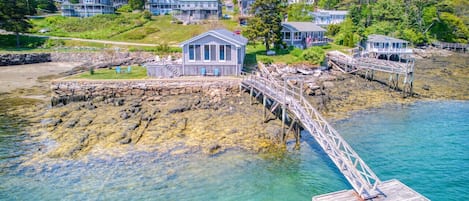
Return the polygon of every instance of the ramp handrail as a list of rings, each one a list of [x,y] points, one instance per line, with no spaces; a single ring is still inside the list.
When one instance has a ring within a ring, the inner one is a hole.
[[[288,89],[285,79],[283,87],[270,74],[263,72],[265,76],[255,75],[248,75],[242,82],[268,94],[277,101],[285,105],[298,119],[302,124],[306,130],[308,130],[318,143],[328,155],[354,189],[362,198],[366,199],[376,197],[379,193],[377,186],[381,181],[376,175],[352,148],[312,105],[303,97],[301,89],[296,92],[297,88]]]

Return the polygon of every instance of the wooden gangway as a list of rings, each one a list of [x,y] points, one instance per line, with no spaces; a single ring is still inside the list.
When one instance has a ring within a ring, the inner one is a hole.
[[[404,77],[403,82],[403,89],[404,95],[408,94],[412,95],[413,82],[414,74],[414,68],[415,60],[410,58],[404,59],[400,59],[402,62],[393,61],[367,57],[354,57],[350,56],[338,51],[331,51],[327,53],[329,61],[329,65],[345,73],[354,73],[358,71],[366,71],[365,77],[373,79],[374,71],[376,71],[390,74],[389,81],[389,86],[395,89],[399,89],[399,78],[400,76]]]
[[[283,87],[278,80],[267,74],[261,75],[260,74],[246,76],[243,80],[241,86],[245,90],[249,91],[252,97],[261,98],[265,107],[269,107],[273,112],[277,106],[281,106],[281,113],[282,125],[286,125],[287,113],[290,113],[290,128],[298,122],[302,128],[308,131],[318,143],[344,176],[359,196],[363,199],[368,199],[386,196],[379,188],[381,181],[376,175],[352,148],[313,106],[303,97],[303,87],[297,88],[288,87],[287,80],[283,80]],[[284,126],[282,126],[283,131],[285,131]]]

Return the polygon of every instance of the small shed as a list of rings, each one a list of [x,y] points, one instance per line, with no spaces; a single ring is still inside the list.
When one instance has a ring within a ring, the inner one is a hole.
[[[283,22],[282,25],[282,29],[281,31],[282,35],[282,39],[287,45],[296,47],[304,49],[313,46],[323,45],[327,44],[327,39],[325,38],[325,34],[326,30],[323,28],[311,22]]]

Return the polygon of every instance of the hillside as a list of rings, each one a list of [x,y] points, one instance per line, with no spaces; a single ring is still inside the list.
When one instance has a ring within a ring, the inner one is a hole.
[[[42,28],[49,31],[43,35],[81,38],[90,39],[102,39],[116,41],[123,41],[147,43],[164,44],[174,45],[213,28],[226,28],[232,30],[236,29],[237,23],[233,20],[221,20],[217,22],[209,22],[199,25],[185,25],[172,23],[171,16],[154,16],[150,19],[144,18],[143,14],[137,13],[122,13],[124,14],[106,15],[99,15],[88,18],[68,18],[60,16],[53,16],[42,19],[35,19],[31,20],[33,27],[30,31],[32,33],[39,33]]]
[[[353,46],[361,39],[371,34],[380,34],[389,35],[405,39],[416,45],[424,44],[436,40],[447,42],[467,43],[469,39],[469,0],[416,0],[412,1],[402,0],[376,0],[360,1],[346,0],[342,1],[336,0],[319,0],[317,6],[328,9],[344,9],[349,10],[350,16],[346,21],[339,26],[329,26],[329,34],[335,38],[337,43],[342,45]]]

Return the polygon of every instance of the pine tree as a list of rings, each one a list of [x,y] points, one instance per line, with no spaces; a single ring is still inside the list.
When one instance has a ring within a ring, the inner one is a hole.
[[[29,13],[26,8],[27,4],[26,0],[0,0],[0,19],[3,18],[0,24],[0,28],[10,31],[14,32],[16,35],[17,43],[17,47],[20,48],[19,37],[19,33],[27,31],[31,26],[29,22],[25,16]]]
[[[262,38],[267,51],[270,51],[270,44],[278,45],[282,43],[281,32],[282,27],[281,23],[285,13],[285,3],[281,0],[256,0],[252,6],[252,10],[251,11],[254,15],[254,19],[249,21],[248,24],[247,34],[255,38]]]

